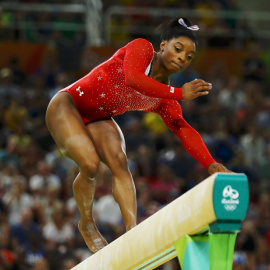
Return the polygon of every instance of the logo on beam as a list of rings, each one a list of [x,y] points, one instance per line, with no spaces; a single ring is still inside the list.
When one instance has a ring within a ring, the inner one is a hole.
[[[224,208],[228,211],[234,211],[237,207],[239,203],[239,192],[231,187],[232,186],[228,185],[223,189],[223,198],[221,202],[224,206]]]

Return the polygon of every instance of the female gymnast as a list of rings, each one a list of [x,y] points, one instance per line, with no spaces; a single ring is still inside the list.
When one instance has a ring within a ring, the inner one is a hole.
[[[113,175],[113,195],[121,210],[126,229],[129,230],[136,225],[137,212],[136,205],[136,193],[132,177],[128,165],[123,134],[113,118],[115,116],[131,110],[137,110],[156,113],[160,115],[167,126],[177,135],[187,152],[205,167],[211,175],[216,172],[231,172],[226,168],[214,160],[198,133],[183,119],[181,107],[178,101],[187,101],[202,96],[207,95],[212,87],[211,84],[199,79],[184,84],[182,88],[174,88],[169,85],[169,75],[183,71],[190,64],[197,51],[197,40],[194,32],[198,27],[185,18],[178,18],[164,23],[160,26],[161,32],[160,50],[155,52],[150,42],[144,39],[135,39],[120,49],[108,60],[98,66],[85,76],[57,93],[49,103],[46,114],[46,123],[56,143],[64,154],[75,161],[79,167],[79,173],[73,184],[73,192],[80,211],[81,217],[78,228],[90,250],[96,252],[104,247],[107,243],[98,230],[92,216],[92,207],[94,198],[96,182],[100,162],[104,162],[110,169]]]

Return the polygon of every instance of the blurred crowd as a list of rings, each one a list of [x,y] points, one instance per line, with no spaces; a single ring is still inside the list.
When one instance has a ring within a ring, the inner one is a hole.
[[[175,11],[179,10],[179,14],[187,18],[190,14],[182,13],[191,9],[196,15],[192,19],[194,24],[200,25],[200,35],[204,37],[205,46],[223,47],[232,46],[237,47],[241,46],[251,39],[256,37],[250,20],[241,15],[242,8],[238,6],[238,0],[161,0],[157,1],[127,0],[103,0],[101,1],[96,1],[96,5],[99,9],[101,13],[101,27],[100,34],[102,40],[111,44],[120,45],[124,44],[127,40],[131,40],[138,37],[153,38],[154,29],[162,22],[170,18],[166,13],[162,12],[157,16],[150,12],[134,11],[138,8],[169,8]],[[19,10],[15,11],[6,7],[1,8],[1,0],[0,2],[0,25],[2,29],[0,35],[0,40],[14,40],[36,42],[43,42],[56,45],[60,43],[66,47],[77,46],[87,40],[85,24],[88,20],[84,11],[80,11],[70,6],[65,12],[57,8],[50,11],[41,9],[32,11],[31,9]],[[40,4],[80,4],[85,5],[86,0],[72,0],[68,1],[60,0],[56,1],[26,0],[13,0],[8,3],[13,3]],[[213,14],[226,11],[235,12],[235,18],[231,17],[205,17],[205,14]],[[109,15],[108,11],[114,6],[127,8],[130,12],[122,11],[117,11]],[[263,29],[262,22],[259,28]],[[107,25],[109,19],[110,26]],[[91,42],[88,37],[87,42]]]
[[[65,42],[54,32],[54,48],[59,54],[48,53],[39,67],[34,73],[30,74],[23,70],[17,57],[11,58],[9,64],[0,70],[0,270],[68,270],[92,254],[85,244],[77,228],[80,217],[72,192],[72,183],[78,172],[76,164],[63,156],[55,144],[45,125],[45,114],[48,103],[56,92],[78,79],[78,74],[70,72],[80,66],[79,62],[81,49],[85,44],[85,37],[79,32],[66,31],[60,35],[65,37]],[[187,102],[180,102],[184,117],[201,135],[213,157],[234,172],[244,173],[248,176],[250,191],[250,201],[247,216],[237,237],[234,258],[234,270],[270,270],[270,98],[265,61],[261,56],[260,44],[248,41],[245,45],[246,54],[242,61],[242,69],[239,75],[232,75],[225,65],[218,62],[202,76],[191,68],[171,77],[171,84],[178,87],[196,78],[202,78],[214,85],[210,95]],[[138,205],[138,223],[142,221],[208,177],[208,171],[187,154],[176,135],[167,129],[158,115],[150,113],[136,112],[129,112],[115,118],[125,136],[129,165],[136,186]],[[98,228],[109,243],[124,233],[125,229],[119,208],[112,195],[112,176],[110,171],[104,164],[100,164],[94,209],[94,215]],[[180,7],[206,8],[210,5],[231,10],[235,8],[234,1],[225,0],[207,1],[160,1],[155,1],[155,6]],[[103,8],[107,9],[112,4],[150,6],[154,1],[116,0],[103,2]],[[48,35],[53,34],[42,31],[25,40],[47,42]],[[164,270],[179,270],[179,264],[175,259],[158,268]],[[10,36],[0,36],[1,39],[18,39],[15,32]],[[80,23],[81,17],[70,17],[65,20],[72,20]],[[216,22],[204,21],[204,25],[217,26]],[[39,3],[44,1],[28,0],[15,2]],[[225,23],[228,30],[234,25],[231,21]],[[34,20],[43,20],[44,16],[35,16]],[[70,3],[80,3],[84,1],[74,0]],[[212,46],[219,46],[212,39]],[[63,3],[68,1],[46,1]],[[138,16],[136,23],[141,20]]]
[[[46,108],[50,100],[56,92],[76,80],[76,76],[60,68],[59,59],[48,55],[35,73],[27,75],[16,58],[12,58],[8,66],[0,70],[0,270],[30,270],[66,270],[91,255],[77,229],[77,224],[80,218],[78,210],[72,194],[72,183],[78,171],[76,164],[62,155],[47,130],[44,119]],[[248,53],[242,62],[242,72],[240,76],[232,76],[222,63],[218,63],[210,69],[203,78],[214,85],[210,95],[187,102],[181,102],[184,117],[201,135],[213,157],[234,172],[245,173],[248,177],[250,189],[250,201],[247,217],[237,238],[234,265],[234,270],[270,270],[270,104],[264,60],[260,56],[258,43],[251,43],[246,49]],[[137,191],[138,209],[138,222],[141,222],[209,176],[207,170],[186,153],[176,135],[167,129],[158,115],[150,113],[136,112],[129,112],[115,118],[123,131],[126,142],[130,169],[133,175]],[[101,163],[94,207],[95,219],[98,227],[109,243],[124,233],[125,229],[118,206],[112,196],[112,176],[110,170]],[[172,85],[180,87],[186,82],[202,76],[191,68],[170,78]],[[180,269],[176,259],[159,268],[173,270]]]

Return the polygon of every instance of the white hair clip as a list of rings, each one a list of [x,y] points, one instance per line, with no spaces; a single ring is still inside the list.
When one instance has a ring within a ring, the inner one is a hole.
[[[196,31],[200,29],[199,28],[197,25],[193,25],[188,27],[182,18],[181,17],[178,21],[179,24],[183,26],[192,31]]]

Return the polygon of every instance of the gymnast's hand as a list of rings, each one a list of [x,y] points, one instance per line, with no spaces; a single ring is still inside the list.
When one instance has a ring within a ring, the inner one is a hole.
[[[182,101],[186,101],[191,100],[195,98],[209,94],[209,90],[212,88],[212,84],[210,83],[208,83],[200,79],[196,79],[188,83],[185,83],[182,88]]]
[[[219,163],[217,163],[213,162],[215,163],[211,163],[208,168],[208,172],[212,175],[212,174],[220,172],[223,173],[234,173],[226,168],[226,167]]]

